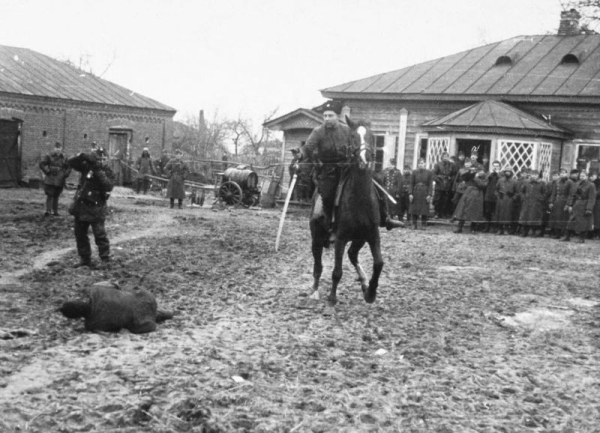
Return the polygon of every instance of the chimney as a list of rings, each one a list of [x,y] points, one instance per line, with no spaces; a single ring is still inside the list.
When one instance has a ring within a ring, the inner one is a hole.
[[[580,34],[579,21],[581,17],[578,11],[574,9],[570,9],[569,11],[562,11],[561,16],[560,23],[558,31],[558,35],[563,36],[569,36],[576,35]]]

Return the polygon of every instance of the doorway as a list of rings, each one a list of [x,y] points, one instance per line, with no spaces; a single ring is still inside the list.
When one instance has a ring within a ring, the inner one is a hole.
[[[477,161],[482,164],[483,160],[483,156],[486,155],[490,158],[491,148],[491,140],[467,139],[456,139],[457,149],[457,154],[462,151],[464,153],[466,158],[469,158],[472,153],[476,153],[478,157],[477,156]]]
[[[109,135],[109,147],[108,151],[109,157],[109,165],[111,169],[115,174],[116,178],[116,184],[121,185],[128,185],[132,184],[132,173],[130,167],[133,163],[130,153],[130,147],[132,132],[127,130],[110,130]]]
[[[20,169],[20,151],[19,147],[20,129],[20,122],[12,120],[0,120],[0,187],[4,187],[17,186],[21,176]]]

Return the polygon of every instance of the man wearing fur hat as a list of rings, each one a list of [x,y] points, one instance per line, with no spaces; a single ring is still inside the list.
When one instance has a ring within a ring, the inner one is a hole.
[[[144,194],[147,194],[150,186],[150,180],[148,175],[156,175],[156,171],[152,159],[151,159],[148,147],[144,147],[141,156],[137,159],[135,167],[137,171],[136,186],[136,193],[139,194],[142,189]]]
[[[348,126],[340,121],[339,117],[342,110],[342,103],[334,100],[323,104],[323,124],[313,129],[305,144],[294,153],[297,162],[310,160],[316,167],[318,190],[323,202],[323,210],[327,219],[332,235],[330,241],[334,240],[334,226],[333,215],[337,188],[342,176],[343,168],[353,155],[361,150],[361,145],[355,132]],[[404,226],[401,222],[391,220],[387,215],[386,202],[380,198],[380,210],[382,214],[383,224],[389,229]]]
[[[72,170],[67,163],[66,157],[63,155],[61,143],[56,142],[52,151],[40,162],[39,167],[45,173],[44,186],[44,191],[46,195],[46,211],[44,215],[46,217],[50,216],[51,212],[54,216],[58,216],[58,204],[59,198],[64,188],[66,180]]]
[[[107,155],[103,148],[99,148],[95,151],[90,153],[81,153],[68,159],[69,166],[81,173],[78,188],[69,211],[74,217],[74,230],[80,262],[74,267],[91,266],[91,248],[88,235],[90,225],[98,248],[100,258],[103,263],[108,263],[110,259],[110,246],[105,227],[105,219],[108,211],[107,202],[115,182],[115,175],[106,163]]]

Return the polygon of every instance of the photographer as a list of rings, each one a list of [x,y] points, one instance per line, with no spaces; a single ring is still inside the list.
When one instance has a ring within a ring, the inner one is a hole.
[[[104,149],[100,148],[88,154],[81,153],[69,159],[67,164],[75,170],[79,171],[81,175],[77,191],[69,211],[75,218],[74,229],[78,253],[80,257],[79,263],[74,267],[91,266],[91,249],[88,234],[89,227],[91,226],[101,261],[107,264],[110,260],[110,246],[105,227],[105,220],[107,212],[107,201],[113,188],[115,180],[115,175],[106,163],[107,156]]]

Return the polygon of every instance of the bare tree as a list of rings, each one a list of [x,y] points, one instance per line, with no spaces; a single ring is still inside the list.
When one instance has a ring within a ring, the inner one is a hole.
[[[600,26],[600,0],[565,0],[561,1],[562,10],[575,9],[581,14],[582,20],[580,24],[581,33],[586,34],[597,34],[597,30]]]

